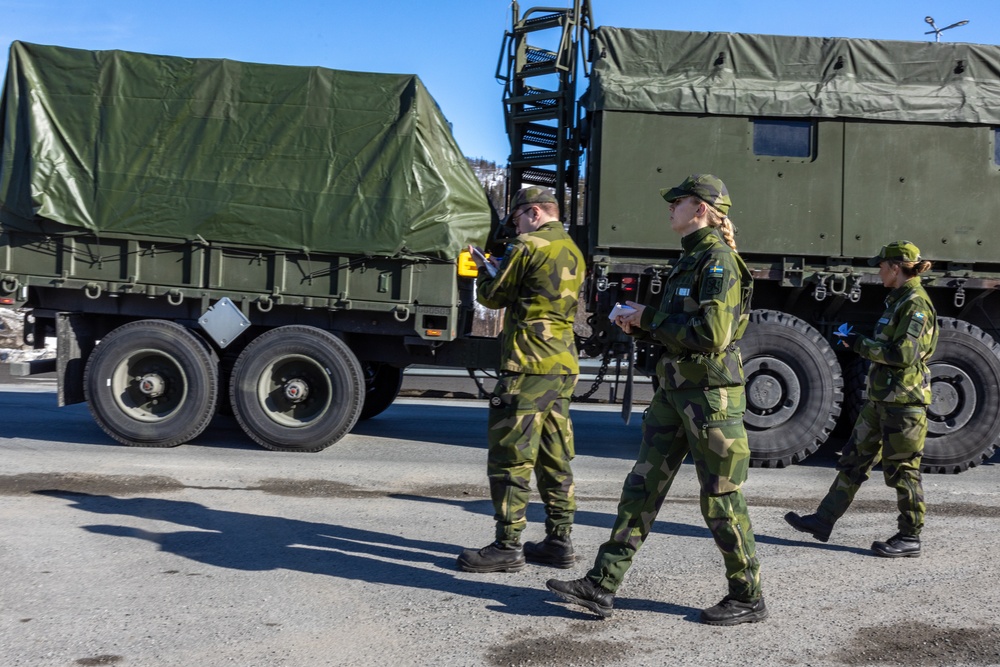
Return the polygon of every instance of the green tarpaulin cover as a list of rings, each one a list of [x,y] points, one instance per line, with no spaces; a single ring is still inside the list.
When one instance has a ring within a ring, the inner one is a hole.
[[[1000,46],[955,43],[911,42],[856,39],[625,29],[602,27],[595,34],[593,74],[587,104],[591,110],[638,111],[750,116],[852,118],[910,122],[1000,124]]]
[[[158,236],[296,250],[390,256],[417,254],[453,259],[468,241],[482,243],[488,232],[491,211],[485,195],[452,136],[447,121],[417,76],[349,72],[322,68],[251,64],[225,60],[166,57],[119,51],[90,51],[13,42],[0,111],[0,223],[13,229]]]

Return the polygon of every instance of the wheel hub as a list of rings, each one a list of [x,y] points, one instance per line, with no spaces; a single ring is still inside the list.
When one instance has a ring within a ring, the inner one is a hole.
[[[756,357],[745,363],[747,408],[744,419],[749,426],[762,430],[778,426],[788,421],[795,413],[800,402],[801,388],[797,375],[789,365],[775,357]]]
[[[303,378],[295,378],[285,382],[284,387],[284,393],[287,399],[293,403],[299,403],[307,399],[309,392],[309,385]]]
[[[162,376],[157,373],[151,373],[137,378],[139,391],[150,398],[156,398],[163,395],[166,388],[166,384]]]
[[[322,418],[334,397],[335,391],[325,367],[316,360],[301,354],[278,355],[264,367],[257,381],[257,399],[266,416],[283,427],[300,428],[307,426]]]
[[[932,403],[928,408],[928,434],[943,435],[961,429],[969,423],[976,409],[978,397],[975,385],[969,375],[959,367],[949,364],[932,364],[930,368],[931,374]]]

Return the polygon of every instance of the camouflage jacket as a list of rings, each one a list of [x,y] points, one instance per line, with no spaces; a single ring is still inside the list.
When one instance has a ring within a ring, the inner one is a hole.
[[[537,231],[519,235],[510,245],[495,277],[491,278],[484,268],[479,271],[477,282],[477,300],[485,306],[493,309],[506,308],[503,325],[501,370],[530,374],[579,374],[579,364],[573,328],[578,302],[578,297],[585,273],[585,263],[581,252],[557,220],[543,224]]]
[[[741,338],[748,322],[752,292],[752,277],[741,257],[729,247],[713,229],[705,227],[682,238],[683,253],[667,278],[659,310],[648,307],[644,310],[637,338],[663,345],[664,351],[657,364],[657,375],[664,389],[683,389],[742,385],[744,380],[741,356],[735,342]]]
[[[872,362],[868,373],[867,390],[869,399],[888,403],[929,405],[931,400],[930,373],[926,363],[935,351],[938,338],[938,329],[935,310],[918,277],[914,277],[892,291],[886,299],[886,310],[878,321],[873,338],[858,336],[853,345],[854,351]]]

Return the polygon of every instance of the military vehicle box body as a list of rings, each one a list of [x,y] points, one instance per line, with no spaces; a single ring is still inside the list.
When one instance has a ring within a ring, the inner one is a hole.
[[[932,367],[934,394],[924,469],[956,472],[990,457],[1000,437],[1000,358],[995,340],[1000,334],[1000,251],[994,227],[1000,199],[1000,46],[619,29],[602,27],[592,32],[590,88],[581,99],[583,138],[587,145],[585,218],[578,231],[592,263],[592,302],[599,311],[630,295],[655,305],[660,284],[680,250],[679,239],[668,228],[668,207],[657,193],[696,172],[720,175],[730,191],[738,249],[755,274],[754,317],[743,346],[748,402],[746,420],[757,465],[784,465],[803,459],[828,437],[845,401],[846,429],[863,401],[864,369],[853,354],[835,354],[828,342],[834,326],[846,321],[869,333],[883,309],[886,290],[867,261],[891,240],[906,239],[916,243],[934,268],[922,276],[942,320],[941,342]]]
[[[390,404],[398,391],[402,368],[413,362],[479,366],[488,350],[470,338],[473,280],[458,276],[456,262],[466,243],[482,243],[490,225],[491,207],[436,104],[417,77],[156,56],[118,51],[86,51],[14,42],[0,109],[0,295],[8,304],[33,308],[26,334],[36,342],[58,333],[61,404],[89,400],[94,411],[96,386],[85,387],[86,369],[96,343],[123,326],[145,321],[179,323],[184,347],[142,360],[126,341],[104,372],[128,377],[131,366],[170,366],[178,377],[206,372],[224,403],[230,374],[250,342],[285,327],[307,339],[302,350],[274,354],[271,368],[305,376],[290,360],[311,357],[304,349],[320,347],[318,331],[334,335],[341,343],[346,389],[326,375],[323,391],[282,406],[263,407],[263,419],[291,432],[302,431],[330,410],[305,404],[320,398],[352,424],[360,410],[367,417]],[[169,423],[193,418],[178,397],[168,410],[167,371],[143,368],[149,387],[133,387],[124,379],[95,415],[112,436],[130,444],[170,444],[193,433]],[[333,441],[314,431],[312,444],[284,443],[280,435],[256,435],[237,405],[237,416],[254,438],[273,448],[316,449]],[[215,369],[190,368],[181,359],[194,343],[205,346]],[[147,424],[143,434],[110,423],[116,410]],[[301,384],[254,389],[261,397],[277,387],[301,397]],[[364,384],[358,397],[351,386],[360,368]],[[125,331],[139,340],[150,328]]]

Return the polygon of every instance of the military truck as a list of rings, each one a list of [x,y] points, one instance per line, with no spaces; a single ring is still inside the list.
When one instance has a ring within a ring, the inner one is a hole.
[[[171,446],[196,438],[219,408],[230,409],[247,435],[267,449],[317,452],[341,438],[358,420],[378,414],[396,398],[405,366],[415,363],[473,367],[492,365],[496,341],[471,336],[474,268],[458,262],[466,243],[483,243],[495,213],[452,136],[446,120],[418,77],[157,56],[119,51],[88,51],[14,42],[0,108],[0,305],[30,308],[24,338],[40,348],[48,336],[57,338],[57,359],[22,364],[14,371],[24,374],[57,370],[59,405],[86,401],[97,423],[115,440],[130,445]]]
[[[511,28],[505,34],[496,76],[503,82],[512,183],[555,186],[565,193],[563,212],[590,263],[587,303],[594,332],[584,348],[628,350],[628,346],[605,316],[616,301],[658,302],[663,280],[680,251],[678,239],[666,229],[667,208],[657,192],[693,173],[715,173],[725,181],[735,202],[730,214],[738,229],[737,244],[755,277],[753,320],[741,345],[747,380],[747,424],[754,465],[780,467],[803,460],[827,440],[839,420],[852,422],[863,400],[865,368],[855,355],[836,353],[828,341],[834,327],[845,322],[869,333],[882,311],[887,291],[867,262],[888,241],[905,238],[917,244],[934,269],[923,279],[939,314],[940,343],[932,362],[933,401],[923,466],[930,472],[959,472],[990,458],[1000,439],[1000,255],[992,221],[1000,207],[1000,46],[594,27],[589,1],[576,0],[569,9],[533,8],[522,13],[514,1]],[[590,82],[578,100],[577,85],[586,77]]]
[[[168,446],[196,437],[218,407],[231,409],[252,439],[274,450],[317,451],[392,403],[408,363],[490,368],[495,361],[495,341],[471,335],[472,282],[458,250],[490,234],[498,251],[502,231],[430,97],[416,78],[14,44],[0,112],[0,305],[31,306],[25,336],[37,345],[56,335],[60,405],[86,400],[99,425],[125,444]],[[828,439],[837,422],[850,422],[863,400],[864,368],[855,356],[835,353],[828,342],[832,329],[844,321],[870,330],[886,292],[866,260],[890,239],[913,240],[935,264],[925,281],[940,314],[941,338],[932,366],[934,394],[924,469],[958,473],[991,457],[1000,437],[999,255],[990,242],[990,215],[1000,202],[993,181],[1000,177],[1000,48],[979,45],[596,28],[586,0],[565,9],[513,7],[498,66],[511,145],[510,184],[543,184],[564,191],[564,216],[590,263],[586,301],[592,333],[579,344],[592,357],[632,356],[631,344],[604,317],[617,300],[655,302],[680,248],[665,228],[666,209],[657,190],[696,172],[718,173],[733,192],[738,244],[756,279],[754,322],[742,342],[753,465],[779,467],[802,461]]]

